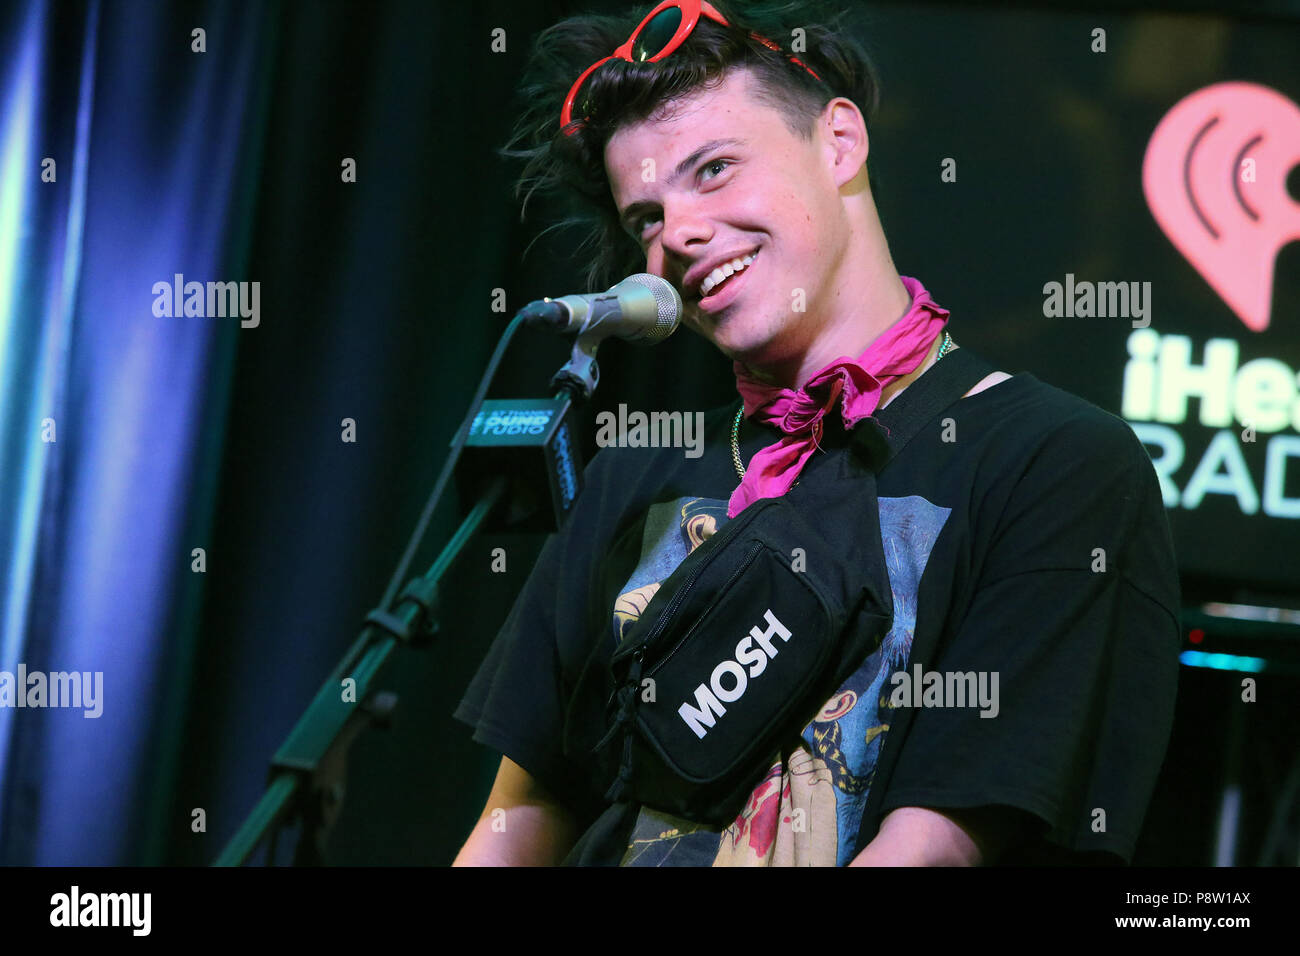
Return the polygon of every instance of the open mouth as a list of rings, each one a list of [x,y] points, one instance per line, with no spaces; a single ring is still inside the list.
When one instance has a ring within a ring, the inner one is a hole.
[[[731,302],[742,287],[759,253],[759,249],[749,255],[735,259],[716,270],[703,280],[701,286],[699,303],[701,310],[706,312],[717,311]]]

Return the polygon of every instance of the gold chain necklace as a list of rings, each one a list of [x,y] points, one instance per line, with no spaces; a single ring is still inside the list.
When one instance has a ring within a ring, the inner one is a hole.
[[[738,437],[744,411],[743,401],[741,406],[736,415],[731,432],[731,447],[734,467],[742,482],[745,476],[746,470],[740,458]],[[953,344],[946,328],[943,334],[943,340],[936,357],[936,363],[941,360]]]

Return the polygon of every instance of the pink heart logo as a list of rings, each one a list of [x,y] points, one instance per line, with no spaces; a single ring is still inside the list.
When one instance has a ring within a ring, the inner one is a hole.
[[[1283,245],[1300,238],[1300,205],[1287,194],[1286,177],[1300,159],[1300,106],[1271,88],[1247,82],[1224,82],[1198,90],[1179,101],[1160,121],[1150,139],[1143,163],[1143,186],[1150,210],[1167,237],[1249,329],[1262,332],[1269,324],[1276,257]]]

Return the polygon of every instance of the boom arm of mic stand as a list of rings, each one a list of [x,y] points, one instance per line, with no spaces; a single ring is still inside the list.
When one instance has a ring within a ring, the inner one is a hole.
[[[263,838],[299,808],[305,824],[294,862],[300,865],[322,864],[324,842],[341,804],[348,745],[365,727],[389,720],[394,702],[392,695],[371,694],[371,684],[401,640],[414,642],[432,637],[437,628],[437,589],[440,579],[504,493],[508,481],[500,475],[493,480],[424,577],[413,580],[402,593],[394,613],[371,612],[362,633],[314,699],[272,761],[271,780],[264,795],[213,865],[235,867],[246,862]],[[343,681],[352,679],[356,684],[348,694]]]
[[[370,693],[370,686],[399,642],[425,644],[437,629],[437,582],[507,491],[508,477],[496,475],[423,578],[413,579],[399,596],[396,592],[427,526],[489,385],[513,334],[530,320],[554,319],[554,313],[547,307],[537,316],[516,315],[500,340],[453,444],[454,452],[441,473],[379,608],[370,612],[359,635],[273,758],[267,790],[212,865],[237,866],[246,862],[263,838],[296,813],[303,814],[304,829],[294,861],[304,865],[321,863],[326,834],[341,805],[347,747],[362,729],[389,720],[396,697]],[[577,403],[589,398],[600,378],[595,355],[602,334],[592,333],[577,338],[570,361],[551,378],[552,393],[565,394]]]
[[[267,834],[298,812],[305,822],[295,863],[320,863],[327,829],[336,817],[341,799],[347,747],[362,728],[389,720],[394,699],[391,695],[371,694],[371,684],[400,640],[416,644],[428,640],[437,629],[437,585],[447,568],[504,495],[510,483],[504,475],[495,476],[425,576],[411,581],[398,597],[397,592],[438,500],[506,347],[527,316],[516,316],[502,337],[453,444],[453,456],[444,467],[379,608],[369,614],[360,635],[314,699],[272,761],[267,790],[213,864],[232,867],[245,863]],[[594,358],[601,335],[591,334],[577,338],[570,361],[551,380],[552,390],[579,402],[590,397],[600,377]]]

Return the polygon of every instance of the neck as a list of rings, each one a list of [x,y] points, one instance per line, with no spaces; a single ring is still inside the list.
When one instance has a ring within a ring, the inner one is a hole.
[[[909,374],[891,382],[882,389],[881,396],[878,409],[882,409],[898,396],[902,391],[920,377],[938,361],[938,353],[942,345],[943,335],[939,334],[936,338],[929,351],[926,358],[918,368]],[[949,352],[954,351],[957,347],[954,342],[950,347]]]
[[[770,385],[799,389],[817,372],[841,356],[856,357],[911,309],[911,298],[890,256],[881,227],[873,209],[869,221],[848,244],[849,251],[827,277],[821,301],[808,303],[810,309],[796,331],[808,330],[802,340],[796,340],[785,355],[741,359],[752,376]]]

